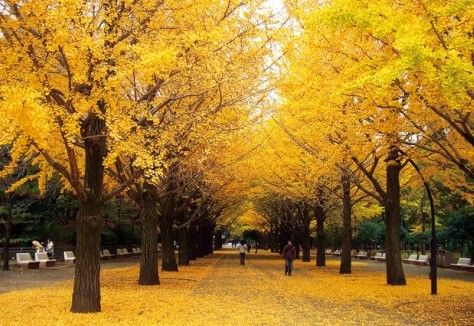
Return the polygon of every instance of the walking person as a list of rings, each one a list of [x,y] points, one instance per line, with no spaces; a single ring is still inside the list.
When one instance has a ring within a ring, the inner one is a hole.
[[[247,246],[244,241],[241,241],[239,246],[240,264],[241,265],[245,265],[245,255],[247,250]]]
[[[285,261],[285,275],[291,276],[292,275],[293,263],[294,258],[295,260],[296,253],[296,249],[291,240],[289,240],[287,245],[285,246],[283,250],[283,254]]]

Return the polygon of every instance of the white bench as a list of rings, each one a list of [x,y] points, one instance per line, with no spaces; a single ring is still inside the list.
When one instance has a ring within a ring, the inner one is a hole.
[[[367,259],[368,257],[368,252],[366,251],[362,251],[355,256],[355,257],[361,259]]]
[[[22,268],[27,267],[25,268],[32,269],[39,269],[40,263],[39,261],[34,261],[29,253],[16,253],[16,264]]]
[[[382,254],[381,252],[377,252],[374,256],[371,257],[371,260],[378,260],[382,258]]]
[[[41,253],[35,253],[35,261],[41,262],[40,263],[40,265],[44,265],[46,267],[50,267],[55,266],[56,260],[57,259],[49,259],[48,254],[43,252]]]
[[[118,248],[116,252],[118,257],[119,256],[124,257],[130,255],[130,254],[127,249],[128,248]]]
[[[141,248],[132,248],[132,253],[137,254],[141,254],[142,250],[141,252]]]
[[[408,259],[404,259],[403,262],[408,263],[416,263],[418,259],[418,255],[416,254],[411,254]]]
[[[457,263],[455,264],[450,264],[451,267],[455,269],[459,269],[466,270],[474,271],[474,264],[471,264],[471,259],[469,258],[459,258]]]
[[[76,259],[75,255],[73,251],[64,251],[64,261],[67,262],[72,262],[74,263]]]
[[[429,259],[428,255],[419,255],[419,256],[416,262],[415,263],[415,264],[420,265],[429,265]]]
[[[112,258],[116,256],[112,254],[111,254],[109,250],[108,249],[104,249],[101,254],[101,258],[106,259]]]
[[[132,253],[128,252],[128,249],[126,248],[122,248],[122,253],[125,257],[126,256],[132,255]]]
[[[331,253],[331,249],[326,249],[325,252],[326,255],[330,255]]]

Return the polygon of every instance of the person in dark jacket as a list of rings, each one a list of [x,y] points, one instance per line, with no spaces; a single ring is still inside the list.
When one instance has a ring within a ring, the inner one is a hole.
[[[285,246],[283,250],[283,254],[285,261],[285,275],[291,276],[292,275],[293,263],[294,258],[295,260],[296,254],[296,249],[295,247],[290,240],[289,240],[287,245]]]

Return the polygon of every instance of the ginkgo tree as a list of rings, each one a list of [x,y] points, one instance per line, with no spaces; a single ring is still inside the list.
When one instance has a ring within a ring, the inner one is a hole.
[[[12,145],[17,156],[12,159],[33,157],[33,163],[41,170],[40,185],[56,172],[63,178],[65,187],[73,192],[82,204],[77,221],[77,259],[72,305],[72,312],[89,312],[100,311],[99,265],[101,209],[103,203],[123,191],[144,174],[156,158],[151,156],[146,145],[149,123],[166,110],[166,125],[173,125],[175,111],[169,106],[185,98],[199,97],[200,93],[179,93],[179,84],[171,87],[175,91],[166,91],[169,79],[183,71],[191,71],[197,61],[212,57],[212,52],[232,47],[232,40],[238,40],[244,48],[252,42],[250,37],[244,41],[244,35],[258,31],[258,24],[264,24],[260,18],[259,3],[191,1],[118,1],[15,1],[5,0],[0,2],[0,54],[2,83],[0,87],[1,124],[14,132]],[[135,170],[126,180],[104,184],[105,169],[116,164],[118,157],[125,157]],[[161,139],[161,144],[173,143],[175,138]],[[202,63],[198,73],[206,73],[206,64]],[[222,39],[232,33],[226,44]]]

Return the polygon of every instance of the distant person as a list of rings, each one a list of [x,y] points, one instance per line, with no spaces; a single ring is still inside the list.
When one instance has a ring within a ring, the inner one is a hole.
[[[247,253],[250,253],[251,248],[251,244],[249,241],[247,248]]]
[[[43,247],[41,243],[39,241],[35,240],[33,242],[32,240],[32,245],[34,249],[35,249],[37,253],[43,252]]]
[[[239,251],[240,261],[240,265],[245,265],[245,255],[247,250],[247,246],[244,241],[241,241],[239,247],[238,245]]]
[[[52,240],[48,238],[46,248],[46,252],[49,258],[52,258],[54,254],[54,244]]]
[[[295,260],[296,254],[296,249],[292,242],[292,241],[289,240],[287,245],[284,247],[283,252],[283,256],[285,260],[285,275],[291,276],[292,275],[293,263],[294,258]]]

